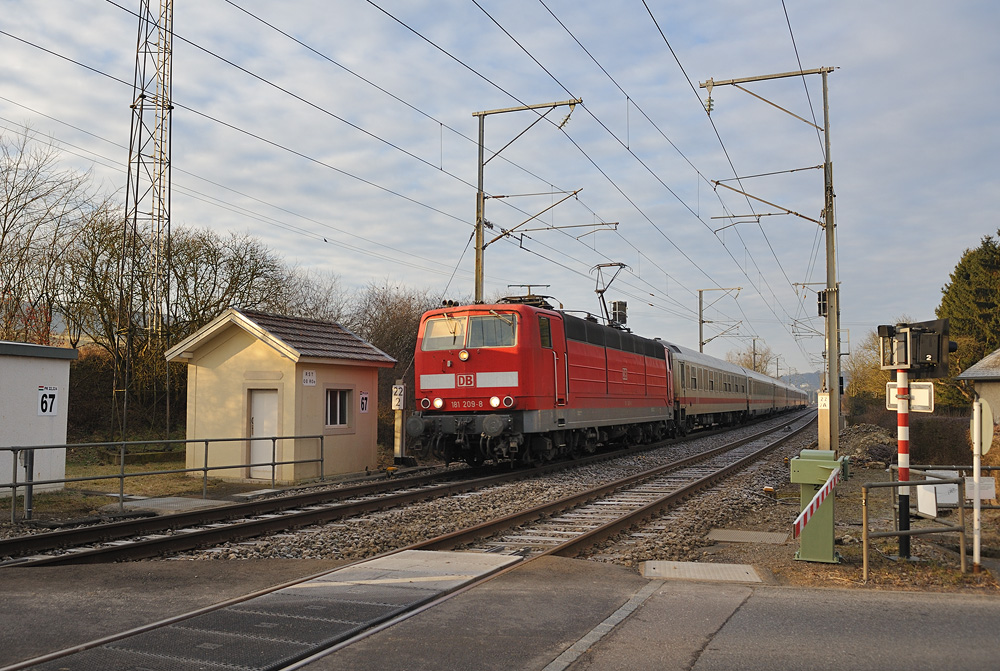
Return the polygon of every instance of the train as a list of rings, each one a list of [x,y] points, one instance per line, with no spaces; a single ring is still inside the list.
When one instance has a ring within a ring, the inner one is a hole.
[[[602,323],[593,315],[578,316],[552,306],[543,296],[512,296],[491,304],[460,305],[451,302],[422,314],[414,358],[415,399],[420,409],[408,417],[404,425],[417,453],[477,465],[487,461],[529,464],[592,453],[605,446],[645,443],[685,434],[698,428],[735,424],[805,406],[808,399],[804,391],[771,377],[666,341],[638,336],[616,322]]]

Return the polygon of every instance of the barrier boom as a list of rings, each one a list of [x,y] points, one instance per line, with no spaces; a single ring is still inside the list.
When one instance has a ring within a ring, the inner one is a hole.
[[[793,523],[793,537],[797,539],[810,519],[827,497],[834,489],[839,482],[841,473],[841,466],[838,465],[830,474],[826,482],[817,492],[809,503],[802,510]]]

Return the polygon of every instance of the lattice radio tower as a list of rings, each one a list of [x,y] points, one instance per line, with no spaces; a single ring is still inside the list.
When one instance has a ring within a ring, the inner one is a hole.
[[[171,100],[171,72],[173,0],[140,0],[135,72],[134,79],[125,215],[119,269],[119,295],[115,353],[114,407],[116,431],[124,441],[130,396],[135,398],[140,371],[143,394],[150,397],[153,414],[165,405],[166,425],[169,433],[169,367],[162,354],[169,345],[170,284]],[[137,363],[141,360],[148,364],[137,372]]]

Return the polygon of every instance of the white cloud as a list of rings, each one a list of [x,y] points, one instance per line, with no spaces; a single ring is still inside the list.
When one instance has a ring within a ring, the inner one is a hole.
[[[728,157],[700,105],[707,96],[699,81],[791,71],[798,67],[780,3],[649,2],[690,83],[641,3],[551,0],[540,3],[480,2],[556,81],[471,2],[238,2],[244,7],[392,94],[386,94],[222,1],[177,6],[176,33],[266,79],[262,82],[177,39],[174,46],[174,100],[245,131],[227,128],[178,106],[173,115],[174,223],[251,231],[292,261],[338,272],[349,285],[385,278],[442,291],[459,264],[449,296],[471,294],[472,249],[466,249],[475,213],[477,111],[582,97],[563,134],[543,120],[486,166],[486,191],[505,195],[583,189],[579,195],[538,218],[543,225],[620,221],[619,231],[582,235],[586,229],[529,232],[522,245],[501,239],[486,250],[487,293],[501,291],[508,283],[543,284],[569,308],[596,311],[594,264],[621,260],[631,268],[611,289],[630,302],[631,325],[638,332],[696,346],[697,290],[742,285],[738,300],[724,296],[706,315],[720,326],[743,319],[740,335],[758,335],[799,370],[815,368],[822,340],[795,340],[790,322],[796,318],[821,329],[812,292],[797,296],[790,283],[824,281],[822,236],[815,223],[778,215],[712,233],[733,220],[712,218],[750,212],[746,199],[706,182],[743,175],[816,165],[823,160],[816,130],[731,87],[717,87],[713,117]],[[787,3],[803,67],[840,66],[829,78],[843,320],[855,335],[901,313],[929,319],[958,256],[999,226],[986,208],[997,199],[997,94],[989,71],[1000,56],[992,31],[1000,12],[992,3],[850,2],[806,8]],[[130,88],[1,34],[0,117],[108,157],[114,167],[94,166],[95,178],[110,190],[121,188],[126,151],[48,117],[121,145],[128,145]],[[131,83],[136,19],[109,3],[7,1],[3,30]],[[743,181],[749,192],[814,219],[822,206],[822,174],[814,171]],[[823,121],[819,77],[809,77],[810,110],[800,78],[755,84],[749,88],[799,115]],[[554,195],[487,201],[487,218],[509,229],[556,200]],[[494,151],[516,137],[534,118],[530,111],[488,116],[485,142]],[[622,94],[545,9],[546,5],[627,92]],[[706,349],[719,356],[742,343],[720,337]],[[469,67],[464,67],[401,24],[412,27]],[[67,154],[67,165],[87,168],[90,162]],[[754,213],[774,210],[754,201]],[[268,81],[314,104],[288,96]],[[558,123],[567,109],[549,114]]]

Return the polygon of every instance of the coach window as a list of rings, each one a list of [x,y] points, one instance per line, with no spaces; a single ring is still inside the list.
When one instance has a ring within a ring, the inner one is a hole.
[[[551,329],[549,317],[539,316],[538,321],[540,339],[540,343],[543,348],[553,348],[552,342]]]

